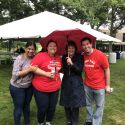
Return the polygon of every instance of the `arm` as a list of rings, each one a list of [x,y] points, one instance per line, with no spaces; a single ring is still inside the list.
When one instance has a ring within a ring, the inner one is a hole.
[[[18,56],[14,62],[13,67],[12,75],[16,77],[22,77],[26,75],[30,72],[29,69],[29,67],[28,67],[24,69],[23,68],[23,61],[21,56],[22,55]]]
[[[24,76],[31,72],[36,73],[34,74],[40,75],[51,78],[54,78],[54,74],[50,72],[46,72],[42,70],[36,66],[31,66],[31,64],[28,68],[24,69],[23,70],[19,72],[19,76],[23,77]]]
[[[109,67],[105,69],[104,68],[105,75],[106,87],[106,92],[109,93],[110,93],[110,71]]]
[[[33,70],[34,73],[38,75],[40,75],[51,78],[54,78],[54,73],[50,72],[45,72],[45,71],[40,69],[40,68],[35,69],[37,70]]]
[[[21,70],[18,75],[20,76],[18,77],[22,77],[26,75],[30,72],[30,68],[28,66],[28,68]]]
[[[72,68],[74,72],[78,73],[82,74],[81,73],[83,69],[83,57],[81,55],[77,55],[77,57],[75,57],[76,59],[77,60],[73,62],[70,57],[69,60],[71,67]]]
[[[31,67],[31,72],[32,72],[37,75],[41,75],[46,77],[53,78],[54,76],[55,75],[51,72],[47,72],[39,68],[40,66],[40,64],[41,66],[44,60],[45,62],[45,58],[44,53],[40,52],[42,53],[40,53],[36,55],[35,56],[32,60],[31,65],[30,69]],[[37,67],[35,70],[34,66],[38,66]]]
[[[81,74],[83,69],[83,65],[82,62],[78,62],[77,65],[75,62],[72,66],[72,68],[76,73],[80,73]]]
[[[30,64],[30,66],[20,71],[18,75],[21,77],[25,76],[26,75],[31,72],[35,72],[37,70],[37,66],[31,66]]]
[[[106,93],[110,93],[111,92],[110,89],[110,72],[109,63],[107,58],[105,54],[103,52],[100,56],[100,61],[101,65],[104,70],[105,80],[106,84],[106,88],[104,89],[106,89]]]

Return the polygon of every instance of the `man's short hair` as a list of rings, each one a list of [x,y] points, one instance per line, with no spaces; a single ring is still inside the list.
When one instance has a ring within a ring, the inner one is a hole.
[[[81,43],[82,45],[82,42],[88,40],[90,44],[92,43],[91,39],[88,37],[84,37],[83,39],[82,37]]]

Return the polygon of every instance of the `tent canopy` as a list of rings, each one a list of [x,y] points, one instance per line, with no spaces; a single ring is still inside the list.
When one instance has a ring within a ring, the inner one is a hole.
[[[0,27],[0,38],[4,39],[8,39],[15,38],[13,39],[20,38],[34,38],[45,37],[51,33],[52,32],[56,30],[65,30],[74,29],[78,28],[96,37],[97,40],[106,41],[122,42],[120,40],[107,35],[95,30],[86,27],[81,24],[63,16],[51,12],[45,11],[38,14],[31,16],[15,21],[11,22],[12,23],[5,24],[1,26]]]

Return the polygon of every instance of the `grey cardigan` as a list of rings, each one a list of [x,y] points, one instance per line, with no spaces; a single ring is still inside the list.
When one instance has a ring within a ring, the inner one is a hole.
[[[33,75],[34,74],[30,73],[22,77],[19,76],[19,72],[24,69],[28,67],[30,65],[31,61],[31,59],[28,59],[23,56],[23,54],[21,55],[19,55],[14,62],[13,67],[12,73],[12,77],[10,81],[10,84],[16,87],[21,88],[28,88],[31,84],[32,79]]]

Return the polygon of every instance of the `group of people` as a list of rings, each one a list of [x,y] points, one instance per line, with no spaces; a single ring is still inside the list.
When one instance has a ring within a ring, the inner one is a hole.
[[[36,45],[32,42],[28,42],[25,46],[25,52],[17,57],[13,65],[12,77],[10,81],[10,93],[12,97],[14,105],[14,125],[21,125],[20,120],[23,112],[25,125],[30,125],[30,104],[33,93],[34,95],[37,108],[37,117],[38,125],[52,125],[52,122],[58,100],[59,92],[60,90],[60,102],[59,100],[60,105],[64,107],[66,117],[67,121],[66,125],[78,125],[79,108],[86,106],[87,111],[86,116],[85,125],[102,125],[103,108],[104,110],[105,93],[110,93],[110,73],[109,64],[106,55],[100,51],[96,49],[92,48],[92,43],[91,39],[86,37],[81,40],[81,46],[83,49],[84,54],[82,55],[77,52],[77,46],[74,41],[69,41],[66,49],[67,53],[61,57],[57,53],[57,49],[58,49],[56,41],[49,40],[46,47],[46,52],[41,52],[35,55]],[[64,75],[61,82],[59,73],[62,72]],[[96,110],[93,106],[94,101],[95,102]],[[83,72],[84,74],[84,81],[83,78]]]

